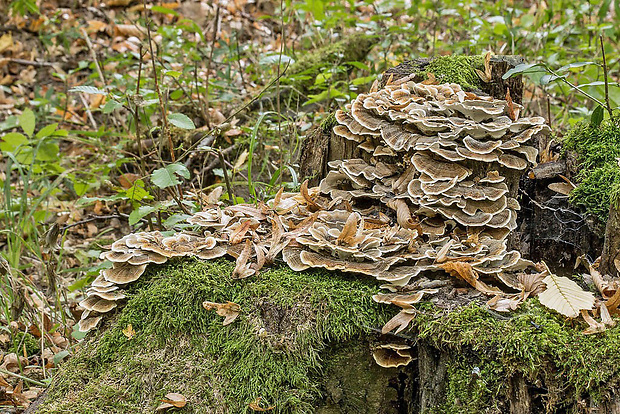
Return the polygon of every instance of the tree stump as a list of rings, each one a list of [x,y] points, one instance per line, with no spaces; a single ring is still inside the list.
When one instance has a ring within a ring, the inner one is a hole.
[[[300,177],[309,179],[309,185],[317,185],[321,179],[327,175],[329,161],[356,158],[368,159],[369,155],[363,151],[359,150],[354,142],[345,139],[336,135],[331,132],[331,122],[327,121],[321,127],[314,129],[303,143],[300,155]],[[508,89],[513,101],[520,104],[522,100],[523,90],[523,82],[521,74],[505,80],[501,78],[508,70],[523,62],[522,58],[515,56],[493,56],[490,61],[491,71],[491,81],[487,83],[482,83],[481,92],[499,99],[505,99]],[[401,64],[386,71],[381,78],[384,84],[389,78],[393,81],[409,76],[414,81],[423,81],[422,75],[411,76],[418,73],[423,74],[426,68],[434,59],[416,59]],[[512,194],[516,194],[516,187],[509,184]]]

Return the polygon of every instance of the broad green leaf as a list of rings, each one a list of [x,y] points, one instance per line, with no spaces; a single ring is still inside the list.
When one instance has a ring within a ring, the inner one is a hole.
[[[154,212],[155,212],[161,208],[161,206],[141,206],[130,213],[128,221],[130,225],[134,225],[138,222],[144,217]]]
[[[154,171],[151,176],[151,180],[153,184],[160,188],[165,188],[177,185],[181,183],[177,176],[184,177],[182,178],[188,179],[190,176],[189,170],[182,164],[175,163],[169,165],[165,167]]]
[[[604,117],[604,111],[602,106],[598,105],[594,110],[592,113],[590,120],[590,124],[595,127],[598,127],[601,123]]]
[[[59,124],[55,123],[46,126],[39,131],[36,135],[36,138],[39,139],[47,137],[53,135],[56,130]]]
[[[121,103],[115,100],[108,100],[102,109],[103,114],[108,114],[121,107],[123,107]]]
[[[192,120],[187,116],[183,114],[179,113],[173,113],[168,116],[168,119],[171,124],[179,128],[190,130],[196,128]]]
[[[163,14],[167,14],[175,16],[179,16],[178,12],[172,9],[160,6],[154,6],[156,5],[152,6],[151,11],[154,12]]]
[[[367,72],[372,72],[371,68],[367,65],[361,62],[355,61],[350,61],[345,63],[359,69],[369,71]]]
[[[64,350],[57,353],[53,356],[53,361],[54,365],[57,365],[61,363],[65,357],[69,355],[71,353],[67,350]]]
[[[28,138],[24,135],[20,133],[13,132],[7,134],[0,138],[0,151],[13,152],[20,146],[28,143]]]
[[[49,142],[44,142],[39,145],[36,156],[36,160],[41,161],[56,161],[58,158],[59,146],[56,142],[48,141]]]
[[[548,74],[541,77],[540,82],[541,85],[546,85],[557,80],[566,78],[568,76],[567,74],[561,75],[556,75]]]
[[[133,186],[123,192],[127,195],[125,196],[134,201],[140,201],[146,198],[149,198],[150,196],[149,192],[145,188],[145,184],[143,180],[139,179],[134,182]]]
[[[566,65],[560,68],[557,72],[562,72],[572,68],[576,68],[585,66],[590,65],[595,65],[596,63],[591,61],[588,61],[584,62],[576,62],[569,64]]]
[[[506,72],[502,77],[502,79],[507,79],[514,75],[525,73],[527,71],[539,65],[538,63],[534,63],[532,64],[520,64]]]
[[[108,93],[106,91],[93,86],[82,85],[80,86],[76,86],[70,89],[69,92],[79,92],[89,94],[100,94],[104,95]]]
[[[182,74],[182,72],[173,70],[165,70],[164,72],[165,76],[169,76],[175,79],[179,78]]]
[[[29,136],[33,135],[36,123],[35,115],[31,109],[25,109],[19,117],[19,123],[24,132]]]

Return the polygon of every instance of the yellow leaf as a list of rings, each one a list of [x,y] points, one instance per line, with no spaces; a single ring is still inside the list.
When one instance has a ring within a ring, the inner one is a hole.
[[[262,412],[267,411],[273,410],[276,406],[270,406],[266,408],[264,408],[260,407],[260,402],[262,398],[263,397],[257,397],[256,399],[249,404],[249,408],[254,411]]]
[[[135,332],[131,324],[128,324],[126,328],[122,330],[123,334],[130,340],[135,336]]]

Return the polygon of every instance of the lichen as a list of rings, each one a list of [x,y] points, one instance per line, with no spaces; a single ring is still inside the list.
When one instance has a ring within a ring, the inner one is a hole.
[[[563,141],[565,149],[575,151],[578,155],[579,167],[580,169],[576,177],[578,184],[577,188],[571,192],[570,201],[574,205],[582,207],[585,211],[603,223],[607,220],[610,204],[613,198],[617,201],[620,190],[620,167],[617,160],[620,155],[620,123],[609,120],[605,120],[598,127],[588,123],[580,123],[567,133]]]

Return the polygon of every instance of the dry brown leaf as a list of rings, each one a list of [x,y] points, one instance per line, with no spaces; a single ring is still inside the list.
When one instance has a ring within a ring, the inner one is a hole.
[[[170,404],[177,408],[184,408],[187,403],[186,397],[181,394],[177,393],[169,393],[165,395],[165,399],[162,399],[162,402]]]
[[[302,184],[300,189],[300,193],[306,202],[307,204],[308,209],[310,212],[314,212],[322,209],[321,208],[321,207],[313,200],[309,194],[308,189],[308,180],[305,180]]]
[[[239,305],[233,302],[228,301],[225,303],[218,303],[206,301],[203,303],[203,307],[207,310],[216,310],[216,313],[220,316],[224,316],[223,327],[231,323],[240,315],[241,309]]]
[[[273,410],[276,406],[271,406],[264,408],[261,407],[260,404],[262,397],[257,397],[256,399],[249,404],[249,408],[254,411],[261,412]]]
[[[546,289],[546,286],[543,281],[547,274],[545,273],[534,273],[532,274],[521,274],[517,275],[517,279],[522,287],[522,299],[524,300],[531,296],[533,297],[538,295]]]
[[[552,183],[548,185],[549,189],[560,194],[568,196],[570,193],[575,187],[574,185],[569,183],[563,182],[555,182],[557,183]]]
[[[10,385],[2,375],[0,375],[0,386],[3,387],[9,387]]]
[[[13,46],[13,42],[12,35],[10,32],[5,34],[0,37],[0,53]]]
[[[428,72],[427,75],[427,79],[420,83],[427,85],[437,85],[438,83],[438,82],[434,74],[430,72]]]
[[[392,330],[396,329],[395,333],[398,333],[405,329],[409,324],[416,316],[414,309],[403,309],[385,324],[382,329],[382,334],[385,334],[392,331]]]
[[[606,329],[605,325],[596,321],[590,314],[587,310],[581,310],[581,314],[584,320],[588,323],[589,327],[581,333],[586,335],[599,333],[605,331]]]
[[[582,289],[573,281],[565,277],[559,277],[550,273],[543,281],[546,285],[547,289],[538,295],[540,303],[549,308],[555,310],[563,315],[573,318],[578,317],[581,310],[589,310],[593,309],[595,300],[594,296],[591,292],[587,292]]]
[[[511,97],[509,88],[507,88],[506,97],[508,114],[511,120],[515,121],[517,118],[517,114],[515,110],[514,104]]]
[[[252,220],[247,220],[240,224],[241,225],[237,227],[233,233],[231,235],[229,241],[230,244],[233,245],[240,243],[243,239],[248,231],[252,228],[252,224],[253,224]]]
[[[497,295],[487,302],[487,306],[491,309],[500,312],[506,312],[514,310],[518,307],[522,300],[518,295],[512,295],[509,297],[502,297],[501,295]]]
[[[135,331],[132,326],[132,324],[128,324],[127,327],[122,330],[123,334],[130,340],[135,336]]]
[[[478,275],[471,265],[471,264],[461,261],[450,261],[437,265],[441,268],[454,277],[460,278],[482,293],[488,295],[495,295],[503,293],[500,289],[488,285],[478,279]]]
[[[131,24],[118,24],[114,26],[114,36],[131,37],[135,37],[140,39],[144,37],[146,32],[144,28]]]
[[[620,305],[620,289],[617,289],[614,295],[605,302],[605,305],[610,312],[614,312],[618,310],[618,306]]]
[[[248,239],[245,244],[244,248],[237,258],[236,261],[236,265],[232,273],[231,277],[234,279],[241,279],[246,278],[254,274],[255,270],[250,267],[250,264],[248,264],[251,254],[252,246],[252,242]]]
[[[356,234],[357,234],[358,225],[357,214],[351,213],[348,217],[346,222],[341,232],[336,241],[337,244],[342,245],[347,245],[351,246],[357,242]]]

